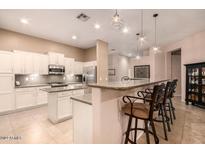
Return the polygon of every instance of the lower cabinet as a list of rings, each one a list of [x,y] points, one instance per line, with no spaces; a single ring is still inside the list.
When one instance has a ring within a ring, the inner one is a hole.
[[[37,89],[37,97],[36,104],[39,105],[47,104],[48,102],[48,96],[47,92],[40,90],[43,88],[51,88],[49,87],[40,87],[38,88]]]
[[[15,108],[15,106],[14,93],[3,93],[5,94],[1,93],[0,96],[0,101],[1,99],[0,104],[0,112],[4,112],[14,110]]]
[[[82,95],[84,94],[84,90],[75,90],[71,91],[61,92],[49,93],[48,96],[48,116],[49,120],[53,123],[58,123],[66,120],[72,118],[72,101],[69,99],[74,95]]]
[[[34,88],[20,88],[22,89],[17,89],[16,92],[16,109],[19,109],[28,107],[35,106],[36,104],[36,89]]]

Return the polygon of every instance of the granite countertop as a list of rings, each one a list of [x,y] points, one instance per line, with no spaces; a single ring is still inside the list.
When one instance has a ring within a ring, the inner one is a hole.
[[[140,87],[147,86],[159,83],[168,81],[168,79],[161,80],[157,81],[150,81],[150,79],[143,79],[139,80],[131,80],[118,82],[114,82],[100,83],[92,84],[88,84],[89,87],[100,88],[108,89],[119,90],[127,90],[136,88]]]
[[[71,97],[71,99],[77,101],[90,105],[92,105],[92,98],[91,94],[84,94],[86,95],[75,96]]]
[[[15,86],[15,88],[24,88],[37,87],[50,86],[50,84],[48,83],[44,83],[46,84],[31,84],[27,85]],[[65,83],[69,85],[70,84],[84,84],[81,82],[69,82]]]
[[[70,85],[65,87],[60,87],[48,88],[44,88],[40,90],[45,91],[49,93],[62,92],[67,91],[78,90],[88,88],[85,86],[78,86],[74,85]]]

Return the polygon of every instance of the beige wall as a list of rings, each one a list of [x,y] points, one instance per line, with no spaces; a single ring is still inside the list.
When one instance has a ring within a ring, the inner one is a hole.
[[[97,83],[103,83],[108,81],[108,43],[100,40],[97,40],[96,47],[97,63]]]
[[[129,76],[134,77],[134,66],[137,65],[150,65],[150,80],[152,81],[156,81],[165,79],[165,56],[163,52],[161,53],[155,54],[151,51],[149,51],[149,56],[145,56],[141,57],[142,58],[138,60],[134,58],[130,58],[129,63]]]
[[[117,54],[112,54],[108,56],[108,68],[111,69],[115,69],[115,71],[116,75],[114,76],[109,76],[109,81],[121,81],[121,77],[129,75],[128,74],[128,69],[129,61],[128,57]]]
[[[67,45],[60,43],[39,38],[26,35],[19,33],[14,32],[2,29],[0,29],[0,50],[20,50],[36,52],[42,53],[46,53],[50,51],[55,52],[63,53],[65,56],[66,57],[74,58],[78,61],[86,61],[85,56],[85,51],[82,49],[72,46]],[[90,56],[86,56],[86,58],[89,57],[90,59],[91,56],[90,55],[92,54],[87,54]]]
[[[185,98],[185,72],[186,70],[184,64],[199,62],[204,62],[205,60],[205,31],[204,31],[197,33],[182,40],[166,46],[162,49],[166,52],[169,52],[179,48],[181,48],[181,74],[182,88],[181,86],[182,99],[184,102]]]
[[[96,59],[96,46],[94,47],[90,47],[92,48],[85,49],[84,60],[86,62],[91,61],[95,61]]]

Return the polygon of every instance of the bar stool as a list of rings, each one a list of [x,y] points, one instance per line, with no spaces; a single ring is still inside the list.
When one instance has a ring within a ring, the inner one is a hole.
[[[124,143],[127,144],[128,142],[134,144],[138,143],[137,142],[136,140],[137,138],[137,130],[141,130],[145,131],[146,135],[146,140],[148,144],[150,143],[149,134],[152,134],[154,137],[155,143],[158,144],[159,142],[159,140],[157,136],[154,124],[153,116],[154,108],[159,108],[159,104],[163,101],[164,91],[163,92],[164,86],[165,85],[157,85],[153,87],[153,92],[151,95],[151,99],[149,99],[141,97],[129,96],[125,96],[123,97],[123,101],[125,104],[126,105],[122,108],[122,112],[129,117],[127,128],[126,132],[124,133],[126,134],[125,141]],[[144,120],[145,128],[139,128],[137,127],[138,119]],[[129,138],[131,130],[132,131],[134,131],[134,141]],[[140,103],[135,102],[138,100],[143,100],[147,102],[150,104]],[[132,120],[135,119],[135,126],[134,128],[130,128],[132,127]],[[151,132],[148,128],[148,121],[152,129],[152,131]]]
[[[174,93],[176,92],[177,83],[178,81],[179,80],[175,79],[172,81],[172,85],[171,92],[169,98],[168,98],[171,106],[173,118],[176,119],[175,110],[175,108],[173,104],[172,99],[174,97]]]
[[[164,134],[165,140],[168,140],[167,131],[168,128],[168,131],[171,131],[170,125],[169,121],[170,123],[170,117],[168,115],[167,111],[169,111],[171,117],[171,107],[169,103],[168,105],[166,99],[167,101],[169,94],[170,96],[171,86],[171,82],[167,82],[167,84],[162,83],[163,86],[164,84],[163,95],[164,93],[163,100],[163,101],[159,103],[159,108],[154,108],[154,112],[158,112],[158,116],[153,119],[155,122],[159,122],[163,124]],[[138,94],[138,96],[142,96],[144,98],[150,98],[152,93],[153,93],[153,89],[145,89],[145,91],[140,91],[136,94]],[[147,102],[145,101],[144,101],[145,103]],[[162,119],[159,119],[160,118]]]

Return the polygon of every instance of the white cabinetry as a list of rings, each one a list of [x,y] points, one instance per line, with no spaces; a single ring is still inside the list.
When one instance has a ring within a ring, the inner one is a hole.
[[[65,74],[74,74],[74,59],[72,58],[64,58],[65,70]]]
[[[12,52],[4,51],[0,51],[0,73],[13,73],[13,54]]]
[[[13,78],[14,78],[12,74],[1,74],[0,77],[0,86],[1,84],[0,89],[0,112],[11,111],[9,110],[14,110],[15,106],[14,95],[14,82]]]
[[[24,74],[24,57],[22,53],[20,52],[14,51],[14,73],[17,74]]]
[[[18,88],[20,89],[16,89],[16,109],[19,109],[29,107],[36,105],[36,89],[34,88]]]
[[[84,62],[83,67],[84,67],[97,66],[97,62],[95,61],[91,61],[87,62]]]
[[[74,67],[74,74],[83,74],[83,62],[81,62],[75,61],[74,64],[73,69]]]
[[[41,55],[40,58],[41,56],[40,61],[40,74],[48,74],[48,55]]]
[[[48,55],[41,54],[29,52],[19,51],[14,51],[14,73],[17,74],[48,74]]]
[[[24,74],[30,74],[34,73],[33,58],[33,54],[29,53],[23,53],[23,56],[22,54],[24,61]]]
[[[40,90],[43,88],[51,88],[49,87],[40,87],[36,88],[37,90],[37,105],[47,104],[48,102],[48,96],[47,92]]]
[[[55,52],[50,52],[48,53],[49,57],[49,64],[62,65],[64,65],[64,54],[54,53]]]
[[[49,93],[48,96],[48,117],[51,122],[56,123],[69,119],[72,117],[72,101],[69,99],[74,95],[79,95],[84,94],[84,90],[72,90],[74,91],[59,92],[53,93]]]

